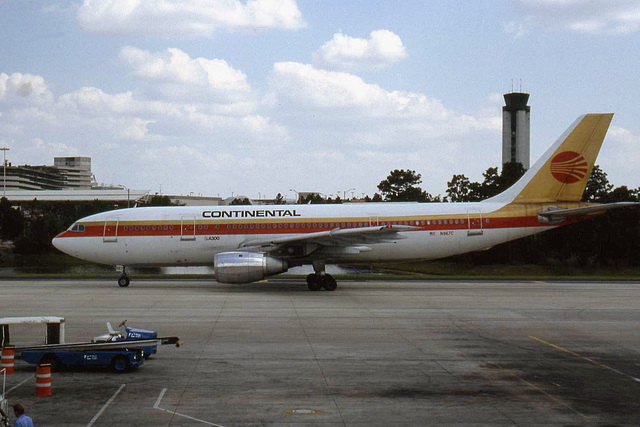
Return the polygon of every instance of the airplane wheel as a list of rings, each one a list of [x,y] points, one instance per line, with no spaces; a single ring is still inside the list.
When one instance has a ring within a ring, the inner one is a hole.
[[[118,279],[118,285],[121,287],[125,287],[129,286],[130,282],[130,280],[128,276],[124,275]]]
[[[324,288],[328,291],[335,291],[337,288],[337,283],[335,279],[330,275],[326,274],[324,278]]]
[[[321,282],[319,277],[315,274],[309,274],[306,279],[308,286],[309,290],[314,291],[319,291]]]

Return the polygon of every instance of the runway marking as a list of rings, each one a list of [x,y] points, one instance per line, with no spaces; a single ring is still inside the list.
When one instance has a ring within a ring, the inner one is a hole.
[[[27,378],[18,384],[14,386],[5,392],[5,396],[22,385],[26,382],[33,378],[31,377],[29,377]]]
[[[589,419],[593,417],[584,414],[578,411],[562,400],[548,393],[533,383],[526,380],[517,374],[512,370],[503,367],[499,365],[498,366],[503,370],[507,372],[514,377],[541,393],[554,402],[570,410],[585,419]]]
[[[321,415],[325,413],[325,411],[321,409],[305,408],[307,407],[303,408],[290,408],[285,410],[284,413],[288,415]]]
[[[154,409],[160,410],[171,414],[177,416],[185,418],[202,423],[208,425],[216,427],[223,427],[223,426],[193,417],[173,411],[159,407],[162,399],[168,388],[163,388],[154,405]]]
[[[560,346],[546,341],[534,336],[528,336],[532,339],[551,347],[584,360],[590,363],[618,374],[626,377],[635,381],[636,382],[640,382],[640,379],[620,371],[605,364],[590,358],[581,355],[568,349],[564,348]]]
[[[127,384],[122,384],[118,389],[112,396],[103,406],[99,411],[87,425],[87,427],[91,427],[104,411],[113,401],[125,386]]]
[[[581,413],[562,400],[546,392],[539,387],[532,383],[514,374],[520,380],[538,391],[546,396],[553,401],[569,409],[577,414],[583,418],[588,419],[593,417]]]

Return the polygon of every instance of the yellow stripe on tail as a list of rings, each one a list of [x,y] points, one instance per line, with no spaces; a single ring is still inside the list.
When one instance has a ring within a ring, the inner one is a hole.
[[[525,174],[522,178],[506,191],[487,201],[493,202],[536,203],[555,202],[579,202],[581,199],[601,146],[613,116],[608,114],[587,114],[578,118],[565,132]]]

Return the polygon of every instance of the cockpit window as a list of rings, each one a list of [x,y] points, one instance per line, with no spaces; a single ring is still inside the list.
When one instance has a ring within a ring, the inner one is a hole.
[[[85,230],[85,226],[82,224],[75,224],[71,227],[71,231],[74,232],[84,232]]]

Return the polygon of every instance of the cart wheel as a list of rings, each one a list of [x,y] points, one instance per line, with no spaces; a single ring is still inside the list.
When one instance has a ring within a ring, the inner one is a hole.
[[[61,370],[62,364],[60,359],[57,355],[53,354],[46,354],[40,359],[40,364],[50,364],[51,366],[51,370],[52,372]]]
[[[117,356],[112,359],[111,366],[114,371],[119,373],[123,373],[129,370],[129,360],[124,356]]]

